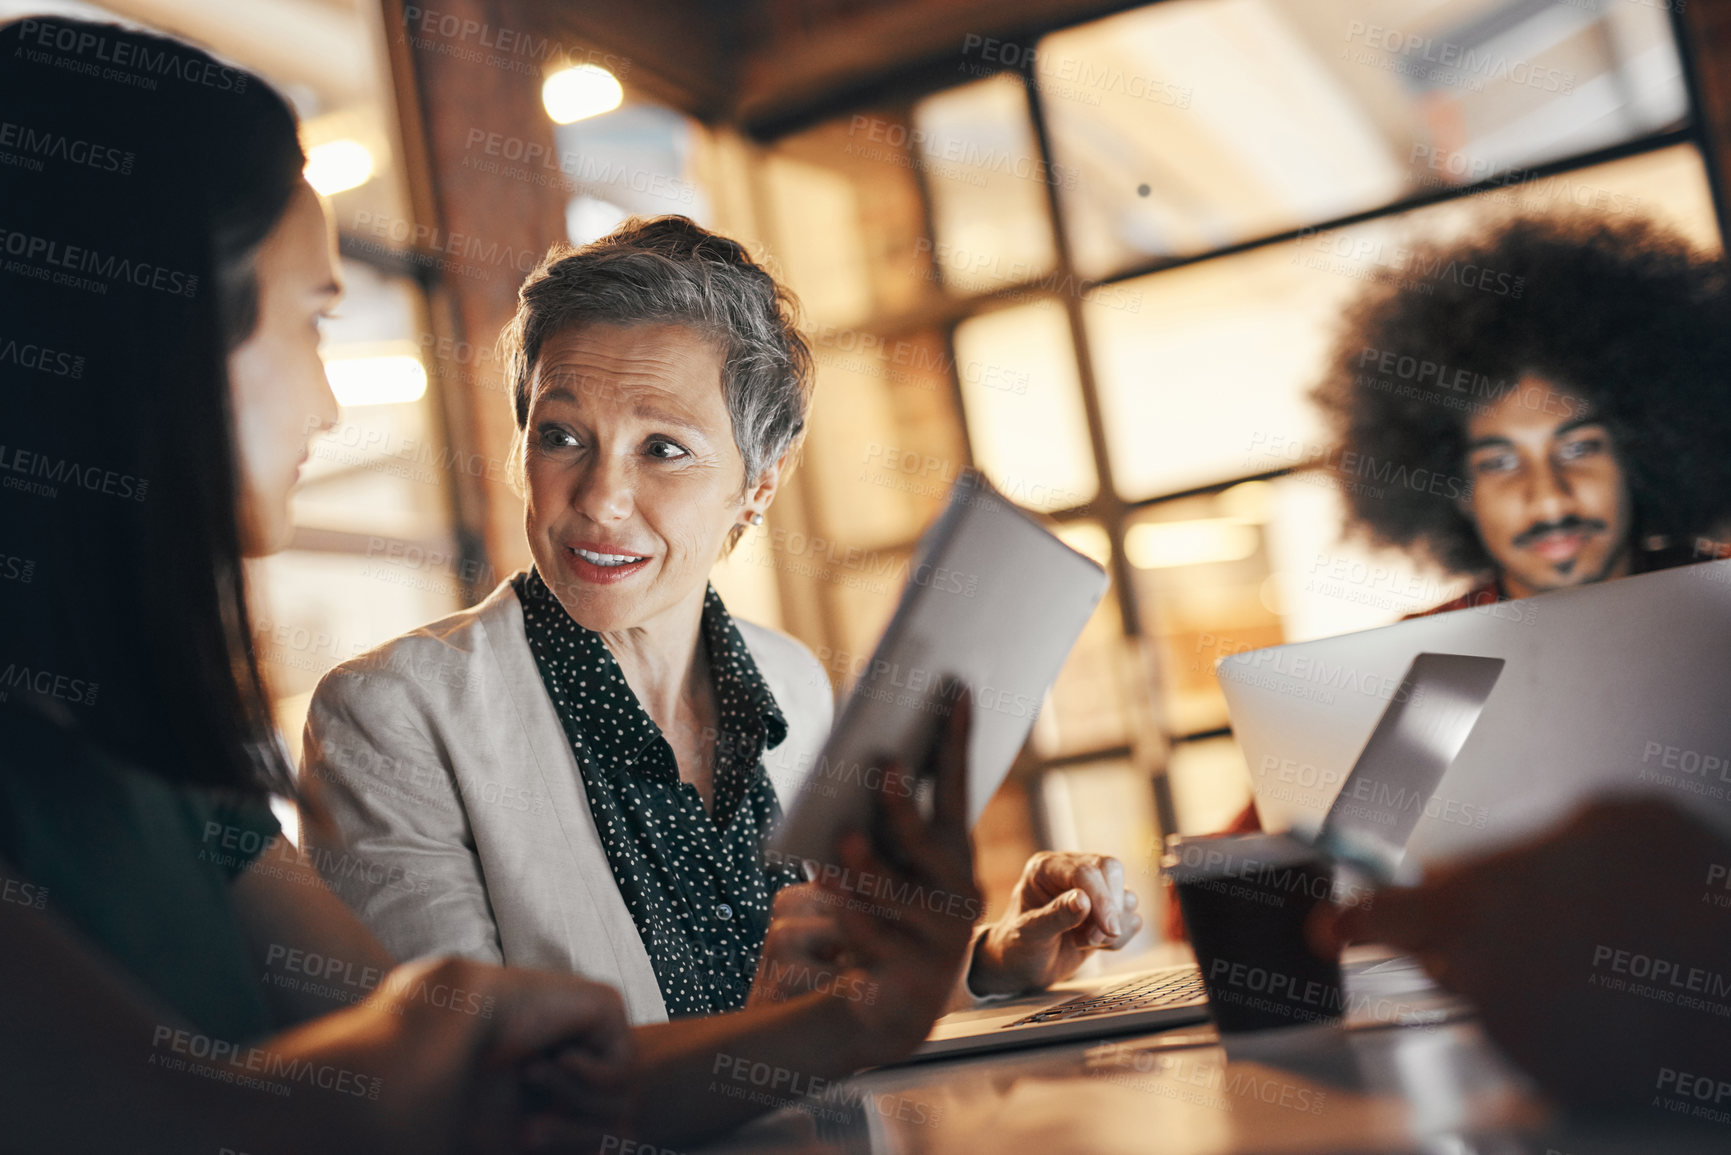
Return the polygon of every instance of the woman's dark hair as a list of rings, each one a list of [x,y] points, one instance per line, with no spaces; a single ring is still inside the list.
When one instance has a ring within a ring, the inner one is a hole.
[[[1681,539],[1709,532],[1731,512],[1731,397],[1725,393],[1726,291],[1723,263],[1697,252],[1680,236],[1650,221],[1567,216],[1509,218],[1466,242],[1419,246],[1403,266],[1410,276],[1371,291],[1349,310],[1326,377],[1314,394],[1331,424],[1338,448],[1330,458],[1356,524],[1378,543],[1421,550],[1455,573],[1480,573],[1495,568],[1459,495],[1471,491],[1465,473],[1468,420],[1514,393],[1563,416],[1564,392],[1578,397],[1613,436],[1631,494],[1636,542],[1655,537]],[[1519,379],[1530,373],[1550,388],[1520,391]]]
[[[304,165],[294,114],[282,98],[255,77],[178,41],[103,24],[43,17],[0,24],[0,116],[9,160],[0,170],[0,413],[0,697],[53,714],[118,755],[172,780],[254,792],[292,789],[251,641],[242,559],[239,468],[225,357],[257,323],[258,295],[252,266],[258,247],[289,206]]]

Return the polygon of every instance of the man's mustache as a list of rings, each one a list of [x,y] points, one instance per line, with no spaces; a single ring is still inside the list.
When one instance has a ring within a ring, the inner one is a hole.
[[[1554,533],[1591,532],[1604,532],[1608,527],[1607,523],[1600,520],[1571,515],[1557,521],[1536,523],[1523,531],[1513,539],[1513,544],[1518,548],[1526,548],[1544,536]]]

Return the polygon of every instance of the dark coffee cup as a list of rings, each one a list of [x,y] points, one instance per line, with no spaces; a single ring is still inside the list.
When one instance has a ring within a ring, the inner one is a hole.
[[[1263,1030],[1339,1021],[1344,1009],[1340,959],[1320,957],[1311,951],[1305,932],[1307,921],[1317,905],[1329,899],[1333,886],[1333,864],[1314,849],[1285,835],[1258,834],[1170,838],[1162,868],[1173,882],[1209,998],[1211,1012],[1221,1033]]]

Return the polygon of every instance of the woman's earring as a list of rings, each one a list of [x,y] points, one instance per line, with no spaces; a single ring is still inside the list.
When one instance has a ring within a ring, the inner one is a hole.
[[[753,527],[761,527],[765,521],[762,513],[757,511],[751,511],[746,516],[746,522]]]

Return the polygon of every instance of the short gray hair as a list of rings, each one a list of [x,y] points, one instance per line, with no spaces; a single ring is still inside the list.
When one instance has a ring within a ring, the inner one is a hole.
[[[511,389],[518,433],[526,431],[533,371],[545,341],[555,333],[590,324],[666,323],[688,326],[718,343],[724,351],[721,387],[745,470],[744,487],[749,487],[770,465],[797,447],[805,432],[813,379],[811,352],[797,329],[797,300],[735,241],[710,232],[684,216],[670,215],[650,219],[630,218],[609,235],[578,248],[557,243],[529,275],[519,291],[517,312],[501,336],[502,354]]]

